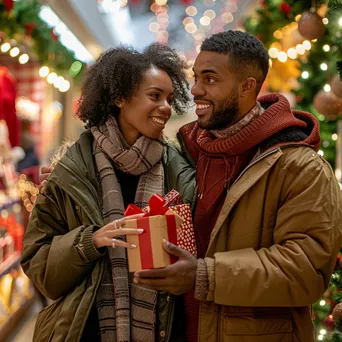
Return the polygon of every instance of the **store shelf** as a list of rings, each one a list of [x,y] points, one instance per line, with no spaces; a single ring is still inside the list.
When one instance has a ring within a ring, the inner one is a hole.
[[[11,271],[12,268],[19,266],[21,257],[19,253],[15,253],[9,257],[3,262],[0,265],[0,278]],[[1,342],[1,338],[0,340]]]
[[[25,314],[30,308],[33,304],[36,298],[34,296],[29,299],[15,312],[10,316],[5,324],[1,327],[0,328],[0,341],[5,342],[9,335],[13,332],[17,325],[18,325]]]

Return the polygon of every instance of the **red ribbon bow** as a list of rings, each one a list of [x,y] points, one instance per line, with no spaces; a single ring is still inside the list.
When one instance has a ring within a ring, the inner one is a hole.
[[[170,209],[166,206],[166,202],[165,200],[162,196],[158,194],[154,194],[150,199],[148,205],[149,203],[149,212],[145,212],[137,206],[133,204],[129,204],[127,208],[124,213],[124,216],[130,216],[132,215],[144,213],[145,215],[144,217],[154,216],[159,215],[163,215]]]

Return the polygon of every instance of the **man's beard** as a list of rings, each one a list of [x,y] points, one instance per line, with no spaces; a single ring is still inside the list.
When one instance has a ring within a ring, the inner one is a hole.
[[[239,106],[237,93],[235,93],[229,100],[225,102],[218,105],[218,109],[212,113],[212,115],[207,123],[198,123],[202,129],[211,130],[219,130],[224,129],[228,127],[234,123],[238,121],[239,113]]]

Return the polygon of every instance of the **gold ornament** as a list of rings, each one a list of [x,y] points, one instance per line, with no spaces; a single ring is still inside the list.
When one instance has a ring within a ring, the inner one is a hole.
[[[332,313],[333,319],[334,322],[336,323],[338,321],[342,318],[342,303],[338,303],[334,308]]]
[[[316,94],[316,95],[313,102],[314,106],[319,113],[325,116],[326,119],[332,121],[337,119],[342,110],[342,100],[338,98],[337,97],[333,92],[326,92],[322,90]]]
[[[331,88],[334,94],[338,97],[342,98],[342,82],[339,75],[336,75],[333,79],[331,84]]]
[[[317,13],[313,13],[309,11],[305,11],[302,15],[298,23],[298,30],[302,36],[308,39],[313,40],[318,38],[324,35],[325,29],[322,19]]]

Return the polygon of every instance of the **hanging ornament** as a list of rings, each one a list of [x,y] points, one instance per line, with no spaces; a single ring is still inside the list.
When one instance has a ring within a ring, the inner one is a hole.
[[[341,100],[335,96],[333,92],[326,92],[322,90],[316,94],[316,95],[313,102],[314,106],[316,109],[320,114],[324,115],[327,120],[333,121],[337,119],[342,110],[342,100]]]
[[[3,2],[6,8],[7,13],[11,12],[13,8],[14,5],[14,1],[12,0],[3,0]]]
[[[52,28],[50,32],[51,33],[51,37],[54,41],[58,41],[58,36],[55,32],[53,28]]]
[[[318,38],[324,35],[325,29],[325,27],[322,21],[322,17],[321,17],[315,12],[313,13],[309,11],[305,11],[302,15],[298,23],[298,30],[302,36],[308,39],[313,40]]]
[[[290,5],[288,3],[284,2],[280,5],[280,9],[284,12],[283,13],[287,15],[288,14],[290,13],[292,9]]]
[[[330,315],[326,317],[324,321],[324,324],[327,329],[330,330],[334,329],[334,324],[333,317],[334,316]]]
[[[337,97],[341,97],[342,99],[342,82],[339,75],[336,75],[333,79],[331,84],[331,88],[333,92]]]
[[[333,310],[332,315],[333,320],[335,323],[341,319],[342,317],[342,303],[340,303],[336,305]]]
[[[28,38],[32,38],[32,33],[35,27],[36,27],[36,23],[27,23],[29,24],[25,24],[26,34],[26,35]]]
[[[194,1],[192,0],[181,0],[181,3],[184,5],[189,5]]]

